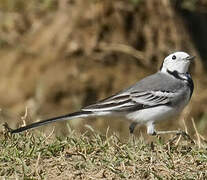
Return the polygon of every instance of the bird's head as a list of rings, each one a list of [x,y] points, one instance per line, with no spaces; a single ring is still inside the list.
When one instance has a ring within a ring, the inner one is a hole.
[[[167,56],[164,60],[162,65],[160,69],[161,72],[167,72],[167,70],[172,71],[177,71],[179,73],[184,73],[188,72],[188,69],[191,62],[194,58],[194,56],[190,56],[190,55],[184,52],[176,52],[174,53],[173,53]]]

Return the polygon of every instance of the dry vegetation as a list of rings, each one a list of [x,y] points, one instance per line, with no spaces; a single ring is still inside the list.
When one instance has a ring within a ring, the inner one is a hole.
[[[38,1],[26,0],[1,0],[0,5],[0,55],[1,59],[0,74],[0,81],[1,123],[6,122],[13,128],[22,124],[22,120],[27,124],[37,120],[74,111],[99,99],[104,98],[132,84],[146,75],[155,72],[159,67],[165,55],[176,50],[182,50],[198,57],[191,69],[195,83],[195,90],[190,104],[177,121],[164,123],[157,128],[164,129],[187,129],[195,141],[194,145],[181,137],[171,144],[167,143],[171,137],[165,137],[165,139],[145,137],[145,129],[137,128],[135,137],[130,137],[128,130],[129,123],[120,120],[92,119],[83,121],[75,120],[70,123],[75,132],[70,129],[68,123],[55,124],[55,132],[51,133],[53,127],[46,127],[43,134],[39,132],[34,134],[28,132],[18,135],[0,134],[0,176],[21,179],[67,179],[71,178],[80,179],[117,179],[121,178],[136,179],[207,179],[207,163],[206,142],[197,131],[206,136],[207,116],[206,70],[202,67],[202,62],[193,45],[190,37],[183,24],[183,20],[176,12],[169,0],[112,0],[44,0]],[[207,7],[205,0],[200,1],[183,1],[182,7],[193,10],[197,7],[202,11],[206,11]],[[29,109],[26,117],[18,116],[25,112],[25,107]],[[84,133],[88,128],[99,132]],[[111,131],[106,131],[109,125]],[[54,138],[55,135],[59,136],[62,138]]]
[[[142,138],[132,137],[124,141],[114,134],[110,136],[106,133],[106,135],[101,135],[95,132],[87,133],[80,135],[73,132],[65,138],[59,138],[53,139],[43,134],[35,135],[29,132],[12,136],[8,135],[1,136],[0,141],[0,176],[9,178],[24,179],[207,179],[207,159],[206,142],[201,142],[195,141],[195,144],[183,139],[179,138],[172,142],[159,138],[155,138],[155,142],[148,143]]]
[[[0,99],[2,111],[1,122],[7,121],[11,127],[17,127],[21,122],[17,115],[25,112],[25,106],[29,109],[30,117],[25,123],[74,111],[99,99],[104,98],[132,84],[146,75],[155,72],[159,67],[165,55],[176,50],[183,50],[197,56],[196,64],[192,66],[193,78],[195,82],[195,91],[191,103],[178,121],[170,124],[171,129],[183,128],[183,119],[185,119],[190,132],[192,125],[190,118],[194,118],[200,131],[204,131],[206,124],[206,94],[204,90],[207,83],[199,56],[195,51],[187,32],[184,27],[182,19],[176,14],[170,1],[134,1],[108,0],[102,1],[64,0],[58,1],[52,0],[31,2],[19,0],[15,1],[10,0],[0,2],[1,9],[0,38],[1,43],[0,54],[2,66],[0,66]],[[124,135],[128,134],[128,124],[121,121],[105,121],[101,120],[89,120],[82,123],[78,120],[72,123],[77,130],[84,129],[83,124],[88,123],[101,131],[109,126],[113,129],[120,132]],[[55,131],[63,135],[68,133],[66,126],[62,123],[55,126],[61,127],[61,132],[56,127]],[[204,119],[200,125],[200,119]]]

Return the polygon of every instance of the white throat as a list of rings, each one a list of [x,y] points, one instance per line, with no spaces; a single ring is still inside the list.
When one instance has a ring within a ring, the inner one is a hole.
[[[179,73],[183,74],[188,72],[188,66],[186,65],[187,66],[182,66],[174,68],[175,67],[165,67],[163,66],[160,71],[164,73],[168,73],[168,71],[172,71],[170,72],[177,71]]]

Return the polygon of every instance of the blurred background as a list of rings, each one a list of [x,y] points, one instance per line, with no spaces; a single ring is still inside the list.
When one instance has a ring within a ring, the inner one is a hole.
[[[51,117],[66,114],[78,110],[83,106],[90,104],[111,95],[116,92],[131,85],[142,78],[158,70],[165,56],[177,50],[185,51],[196,56],[196,62],[190,66],[195,85],[195,90],[189,105],[179,117],[169,122],[164,122],[156,128],[165,130],[186,128],[192,134],[196,133],[191,122],[193,118],[200,133],[205,136],[207,135],[207,88],[207,0],[201,0],[73,0],[0,0],[0,7],[0,113],[0,123],[7,122],[12,129],[23,124],[23,118],[26,124]],[[108,126],[110,132],[118,132],[123,138],[129,135],[128,127],[130,123],[114,118],[93,118],[85,120],[78,119],[68,122],[56,123],[40,129],[49,132],[54,129],[56,135],[67,135],[72,127],[76,131],[84,132],[92,127],[96,131],[106,133]],[[146,129],[138,126],[135,131],[136,136],[145,135]],[[28,112],[24,118],[26,108]]]

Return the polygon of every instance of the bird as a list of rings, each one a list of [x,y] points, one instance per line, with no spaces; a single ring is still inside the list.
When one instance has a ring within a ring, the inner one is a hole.
[[[154,128],[156,124],[161,121],[170,119],[181,113],[184,108],[189,102],[193,93],[194,87],[193,81],[189,72],[188,71],[191,63],[195,56],[190,56],[187,52],[179,51],[172,53],[165,57],[159,70],[155,73],[144,78],[133,85],[109,97],[91,105],[82,108],[78,111],[64,115],[37,122],[12,130],[11,133],[18,133],[44,125],[55,122],[69,120],[77,118],[98,117],[100,116],[123,117],[131,122],[129,129],[130,133],[133,133],[136,126],[142,124],[146,126],[148,136],[149,135],[157,135],[171,133],[179,133],[179,130],[169,131],[158,131]]]

